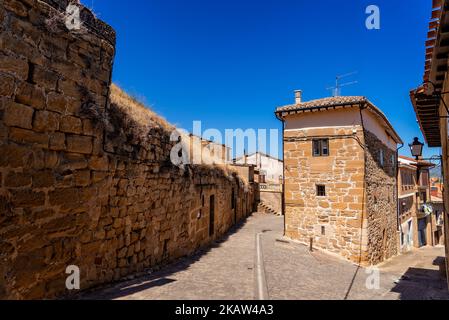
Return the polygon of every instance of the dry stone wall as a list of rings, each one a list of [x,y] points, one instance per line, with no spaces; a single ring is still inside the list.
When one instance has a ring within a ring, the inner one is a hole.
[[[286,230],[286,236],[308,244],[312,238],[314,247],[321,248],[340,255],[354,262],[359,262],[366,257],[361,257],[366,250],[366,239],[362,238],[362,228],[367,228],[363,220],[364,204],[364,150],[359,143],[363,143],[363,131],[359,126],[355,136],[351,128],[329,128],[286,131],[284,135]],[[312,137],[333,137],[329,142],[330,155],[326,157],[312,157]],[[316,185],[323,185],[326,189],[326,196],[321,197],[317,196]]]
[[[118,106],[110,103],[111,76],[115,47],[115,33],[111,28],[98,20],[86,8],[81,10],[82,30],[66,30],[63,13],[69,1],[3,0],[0,6],[0,210],[0,298],[21,299],[48,298],[72,294],[65,287],[67,265],[77,265],[81,272],[81,290],[103,284],[189,254],[224,234],[231,226],[251,213],[254,203],[253,188],[224,168],[193,166],[181,169],[172,165],[169,158],[172,145],[167,128],[155,122],[148,131],[144,130],[142,139],[137,134],[139,127]]]
[[[286,236],[308,244],[312,238],[314,247],[321,248],[337,254],[362,265],[374,265],[398,254],[397,197],[396,170],[396,150],[389,149],[373,134],[359,126],[352,128],[321,128],[292,131],[286,131],[284,135],[285,167]],[[329,137],[329,147],[330,155],[326,157],[312,157],[312,140],[320,137]],[[326,196],[317,196],[317,185],[325,186]],[[380,158],[383,154],[383,166]]]
[[[367,203],[368,235],[369,261],[373,264],[377,264],[398,254],[399,252],[399,235],[397,208],[397,154],[396,150],[391,150],[385,145],[372,133],[365,129],[365,139],[367,147],[366,158],[366,183]],[[383,164],[379,158],[383,156]]]

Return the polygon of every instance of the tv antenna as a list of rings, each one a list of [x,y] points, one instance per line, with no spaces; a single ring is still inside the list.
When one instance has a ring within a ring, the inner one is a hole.
[[[348,82],[344,83],[340,83],[341,79],[343,79],[349,77],[358,73],[356,70],[355,72],[353,72],[341,75],[337,75],[336,77],[335,86],[326,88],[326,90],[332,90],[332,95],[335,97],[340,96],[341,92],[341,88],[344,87],[351,85],[357,84],[359,82],[357,81]]]

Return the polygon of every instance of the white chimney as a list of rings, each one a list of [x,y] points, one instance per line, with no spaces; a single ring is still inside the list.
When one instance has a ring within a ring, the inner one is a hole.
[[[295,104],[301,104],[302,102],[302,90],[295,90]]]

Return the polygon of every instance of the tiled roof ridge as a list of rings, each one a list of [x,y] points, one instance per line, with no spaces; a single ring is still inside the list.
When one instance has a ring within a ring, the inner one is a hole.
[[[300,104],[293,104],[280,107],[275,111],[285,111],[303,109],[317,107],[322,107],[338,105],[342,105],[349,104],[366,102],[367,101],[366,97],[362,96],[338,96],[334,97],[328,97],[306,101]]]

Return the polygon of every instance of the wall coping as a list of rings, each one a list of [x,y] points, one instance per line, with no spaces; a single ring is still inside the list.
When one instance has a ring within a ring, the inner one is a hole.
[[[80,8],[81,21],[88,29],[98,36],[102,38],[108,42],[115,47],[116,41],[116,32],[112,27],[101,20],[95,17],[91,10],[82,5],[83,4],[76,3],[72,0],[37,0],[44,3],[45,3],[58,10],[64,12],[69,4],[73,3],[79,6]]]

